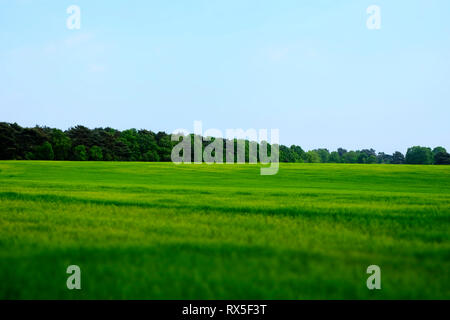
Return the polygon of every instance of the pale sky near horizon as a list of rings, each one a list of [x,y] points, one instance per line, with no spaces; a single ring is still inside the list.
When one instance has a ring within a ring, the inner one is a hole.
[[[0,0],[0,121],[15,122],[23,126],[43,125],[65,129],[78,124],[90,127],[138,128],[170,132],[180,127],[193,132],[193,122],[201,119],[204,128],[280,129],[280,143],[287,145],[296,144],[308,149],[324,147],[333,150],[339,147],[350,149],[372,148],[389,153],[415,145],[450,147],[450,0],[372,0],[307,0],[161,0],[155,1],[57,0]],[[370,30],[366,27],[367,7],[374,4],[381,8],[381,30]],[[67,8],[73,4],[81,7],[81,27],[78,31],[66,28]]]

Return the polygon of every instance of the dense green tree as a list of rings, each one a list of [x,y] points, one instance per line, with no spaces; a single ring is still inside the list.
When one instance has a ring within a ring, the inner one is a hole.
[[[404,156],[401,152],[397,151],[392,155],[392,158],[391,163],[394,164],[404,164],[405,162],[405,158]]]
[[[342,159],[344,163],[357,163],[358,161],[358,153],[354,151],[351,151],[343,153]]]
[[[305,155],[305,151],[299,146],[293,145],[289,148],[283,145],[280,145],[279,148],[280,162],[299,163],[305,162],[304,161]]]
[[[330,154],[328,149],[322,148],[314,150],[319,154],[320,160],[320,162],[324,163],[328,163],[329,161]]]
[[[120,135],[120,140],[126,147],[127,152],[127,156],[126,157],[128,161],[140,161],[142,158],[139,143],[139,136],[137,130],[133,128],[134,129],[130,129],[122,131]]]
[[[291,150],[287,147],[283,145],[281,145],[280,148],[280,157],[279,161],[282,162],[286,162],[286,163],[290,162],[294,162],[294,159]]]
[[[25,160],[36,160],[36,157],[34,153],[32,152],[26,152],[25,155]]]
[[[433,161],[434,164],[439,164],[437,163],[436,162],[436,155],[440,153],[444,153],[443,154],[447,153],[446,149],[440,146],[437,146],[439,147],[435,147],[432,151]],[[442,156],[441,154],[440,157]]]
[[[178,143],[171,140],[171,136],[164,132],[155,133],[151,131],[131,129],[122,131],[111,128],[99,128],[91,129],[78,125],[64,132],[58,129],[37,126],[30,128],[23,128],[16,123],[10,123],[0,122],[0,159],[36,159],[79,160],[132,161],[171,161],[172,147]],[[280,144],[279,149],[280,162],[321,162],[344,163],[384,163],[401,164],[405,162],[423,164],[447,164],[448,154],[444,147],[429,148],[416,146],[408,149],[407,159],[398,151],[391,155],[381,152],[376,154],[374,149],[366,149],[355,151],[350,151],[340,148],[330,153],[327,149],[318,149],[305,152],[300,146],[294,145],[287,147]],[[248,162],[250,145],[255,144],[258,151],[258,162],[260,145],[255,142],[244,140],[239,140],[243,143],[245,154],[245,161]],[[230,140],[234,147],[234,159],[237,160],[237,151],[238,139]],[[199,136],[203,150],[213,141],[207,141]],[[224,140],[224,161],[226,160],[227,142]],[[271,145],[267,143],[267,149],[269,154],[274,150]],[[194,142],[194,135],[192,134],[188,137]],[[193,161],[194,147],[191,149]]]
[[[113,148],[113,160],[118,161],[128,161],[132,160],[131,155],[131,150],[129,149],[129,145],[122,139],[118,138],[115,142]]]
[[[291,145],[290,149],[292,156],[292,162],[300,163],[304,162],[305,156],[305,151],[299,146],[295,145]]]
[[[103,160],[107,161],[111,161],[119,158],[115,153],[117,151],[116,144],[120,136],[120,132],[117,130],[107,127],[109,128],[97,128],[93,130],[93,139],[96,145],[100,146],[102,148],[103,156]]]
[[[89,150],[89,160],[95,161],[99,161],[103,160],[103,156],[102,149],[98,146],[94,145],[96,146],[92,146]]]
[[[374,149],[362,149],[364,150],[356,151],[357,155],[357,162],[360,163],[376,163],[376,154]]]
[[[13,126],[7,123],[2,122],[0,125],[0,159],[9,160],[13,159],[17,159],[18,153],[17,137],[17,133]]]
[[[68,160],[69,158],[70,151],[71,147],[71,141],[69,137],[62,131],[58,129],[53,129],[50,136],[55,158],[55,160]]]
[[[41,145],[37,147],[34,153],[34,158],[37,160],[54,160],[54,152],[51,144],[47,141]]]
[[[156,135],[152,131],[144,130],[138,130],[138,138],[139,152],[141,156],[141,160],[146,161],[159,161],[160,159],[158,152],[158,145],[156,139]]]
[[[392,163],[393,156],[388,154],[386,154],[383,152],[379,152],[377,156],[377,163],[383,164],[387,164]]]
[[[329,162],[332,163],[340,163],[341,161],[341,157],[340,157],[338,152],[336,151],[334,151],[330,153]]]
[[[415,146],[414,147],[408,148],[405,159],[407,164],[432,164],[433,162],[433,158],[431,149],[427,147]]]
[[[439,165],[450,165],[450,154],[445,151],[440,151],[434,155],[434,164]]]
[[[160,158],[156,150],[150,150],[143,154],[143,158],[142,159],[143,161],[152,162],[159,162],[160,160]]]
[[[337,151],[339,155],[339,157],[343,158],[342,157],[347,153],[347,150],[342,148],[338,148]]]
[[[89,128],[79,125],[76,126],[71,128],[65,133],[68,135],[72,142],[72,146],[84,145],[86,147],[90,147],[93,145],[92,132]]]
[[[15,138],[16,152],[16,159],[25,158],[25,153],[34,153],[36,148],[42,145],[45,141],[49,142],[50,138],[48,135],[48,131],[38,126],[32,128],[24,128],[20,130],[17,130],[17,134]]]
[[[305,158],[305,162],[310,163],[320,163],[321,159],[320,160],[320,155],[316,152],[318,151],[311,150],[307,152],[306,151]]]
[[[88,160],[88,156],[86,148],[84,145],[77,145],[74,149],[73,154],[74,156],[73,160],[78,161],[84,161]]]
[[[442,152],[446,153],[447,151],[444,147],[440,146],[436,147],[432,150],[432,152],[433,156],[437,154],[438,153]]]
[[[156,139],[158,146],[158,156],[159,154],[160,161],[166,162],[171,161],[172,142],[170,138],[170,136],[163,132],[158,132],[156,135]],[[193,158],[192,156],[192,160],[193,162]]]
[[[375,155],[371,155],[367,157],[364,163],[370,164],[374,164],[377,163],[377,159]]]

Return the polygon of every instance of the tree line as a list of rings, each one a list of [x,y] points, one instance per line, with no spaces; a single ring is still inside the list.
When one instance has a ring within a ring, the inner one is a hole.
[[[84,161],[127,161],[166,162],[171,161],[171,150],[179,141],[171,141],[171,135],[161,131],[157,133],[144,129],[140,130],[130,129],[121,131],[109,127],[92,129],[79,125],[64,131],[56,128],[51,128],[44,126],[37,126],[30,128],[22,127],[16,123],[0,122],[0,160],[61,160]],[[450,164],[450,154],[442,147],[436,147],[432,149],[428,147],[414,146],[408,149],[405,155],[398,151],[391,154],[380,152],[376,153],[375,149],[348,150],[341,148],[331,152],[327,149],[323,148],[306,151],[299,146],[293,145],[289,147],[280,144],[279,149],[279,162],[296,163],[302,162],[311,163],[336,163],[399,164]],[[247,156],[250,142],[246,139],[245,146]],[[205,147],[208,142],[204,142]]]

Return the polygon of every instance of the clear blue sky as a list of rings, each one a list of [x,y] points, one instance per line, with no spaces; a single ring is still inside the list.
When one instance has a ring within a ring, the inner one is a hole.
[[[404,152],[411,145],[443,146],[450,150],[450,0],[395,1],[335,0],[163,0],[122,1],[90,0],[0,0],[0,121],[16,122],[24,126],[44,125],[66,129],[79,123],[90,127],[109,126],[121,129],[134,127],[170,132],[178,127],[193,131],[193,120],[202,120],[205,128],[257,128],[280,128],[280,143],[301,145],[305,149],[322,147],[356,149],[373,147],[378,151],[392,152],[398,150]],[[381,7],[381,30],[368,30],[366,26],[366,8],[373,3]],[[81,30],[66,29],[67,7],[74,4],[81,7]]]

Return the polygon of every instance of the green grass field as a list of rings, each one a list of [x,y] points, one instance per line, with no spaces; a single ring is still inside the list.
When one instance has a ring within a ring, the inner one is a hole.
[[[450,166],[293,164],[282,164],[276,176],[260,176],[258,165],[180,165],[157,163],[0,161],[0,299],[108,299],[112,298],[167,299],[450,299]],[[80,265],[82,291],[66,289],[66,267],[72,264]],[[381,290],[368,291],[366,268],[373,263],[381,267]]]

